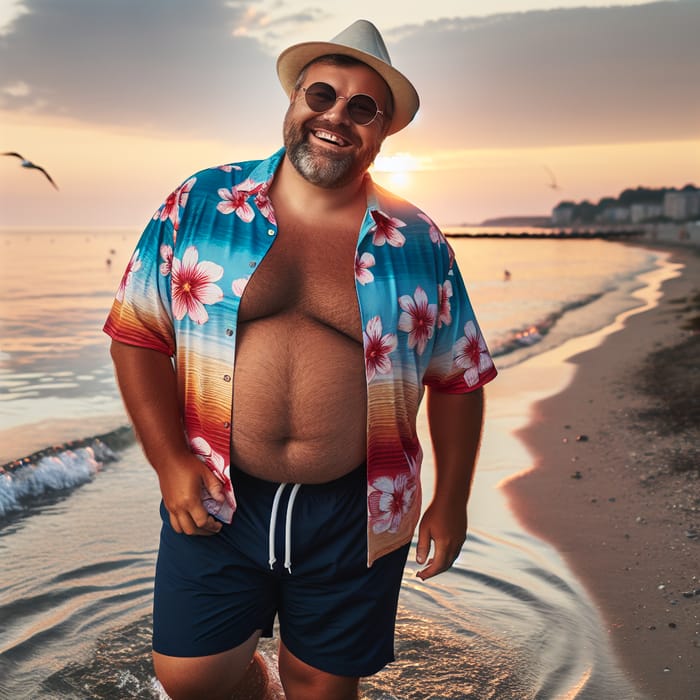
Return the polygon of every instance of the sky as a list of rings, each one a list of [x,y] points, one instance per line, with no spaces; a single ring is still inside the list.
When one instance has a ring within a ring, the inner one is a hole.
[[[279,148],[286,98],[276,78],[275,61],[281,50],[299,41],[328,40],[359,17],[371,20],[381,30],[395,66],[411,79],[422,99],[415,122],[385,141],[372,173],[376,180],[423,208],[443,227],[479,222],[492,217],[548,215],[558,202],[617,196],[624,188],[700,185],[700,41],[700,0],[629,1],[559,0],[445,0],[421,3],[368,0],[197,0],[0,0],[0,152],[15,151],[47,169],[59,186],[56,192],[39,171],[22,169],[17,158],[0,156],[0,226],[143,226],[166,195],[198,169],[233,161],[267,157]]]

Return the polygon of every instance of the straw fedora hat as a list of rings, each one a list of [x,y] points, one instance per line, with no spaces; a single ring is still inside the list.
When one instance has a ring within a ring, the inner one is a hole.
[[[394,115],[387,134],[393,134],[405,127],[413,118],[419,107],[419,97],[411,82],[401,73],[393,67],[385,44],[377,28],[368,20],[357,20],[328,42],[307,42],[293,45],[282,52],[277,61],[277,72],[281,83],[287,95],[291,96],[296,81],[303,68],[312,61],[324,55],[339,54],[355,58],[371,67],[384,79],[392,92],[394,103]]]

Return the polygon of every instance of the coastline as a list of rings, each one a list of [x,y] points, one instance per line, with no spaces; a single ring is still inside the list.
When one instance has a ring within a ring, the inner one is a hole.
[[[700,471],[698,456],[698,363],[700,334],[684,327],[699,316],[697,296],[700,291],[700,255],[697,249],[669,247],[673,262],[684,264],[680,275],[663,283],[659,304],[626,318],[621,329],[606,336],[600,345],[567,359],[576,367],[572,381],[559,393],[539,401],[531,408],[529,423],[516,433],[533,454],[534,468],[507,480],[503,488],[519,521],[535,535],[549,542],[559,551],[597,604],[613,647],[629,677],[646,697],[662,700],[698,700],[700,669]]]

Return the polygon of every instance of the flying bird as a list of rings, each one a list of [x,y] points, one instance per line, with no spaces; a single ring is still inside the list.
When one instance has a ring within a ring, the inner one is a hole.
[[[43,173],[45,176],[53,186],[54,188],[58,190],[58,187],[52,178],[46,170],[42,167],[37,165],[23,157],[22,155],[16,152],[6,152],[1,155],[8,156],[13,156],[18,158],[22,161],[21,166],[25,168],[36,169]]]
[[[561,188],[558,184],[555,176],[551,169],[544,165],[543,166],[550,178],[550,181],[547,186],[554,190],[561,190]]]

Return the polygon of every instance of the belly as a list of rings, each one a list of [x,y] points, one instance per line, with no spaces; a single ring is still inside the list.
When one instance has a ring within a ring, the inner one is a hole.
[[[233,411],[232,460],[239,468],[260,478],[278,482],[317,483],[329,481],[350,472],[366,459],[366,388],[363,346],[346,335],[307,317],[290,312],[239,326],[233,392]]]

